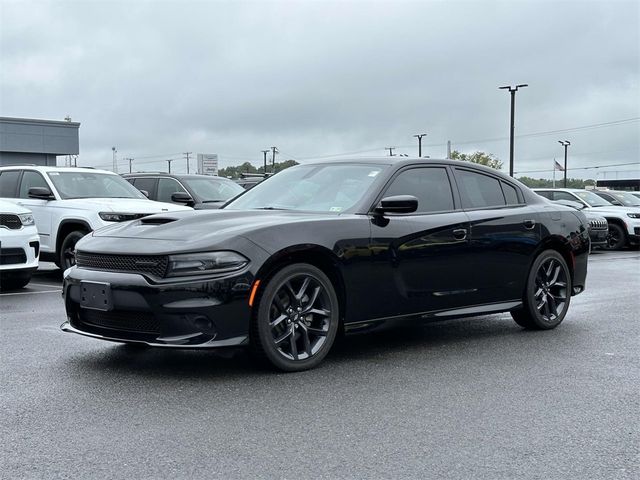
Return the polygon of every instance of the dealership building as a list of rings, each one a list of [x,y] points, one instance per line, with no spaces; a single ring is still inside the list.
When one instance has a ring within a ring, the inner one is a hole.
[[[79,154],[79,131],[80,123],[68,121],[61,121],[19,118],[0,117],[0,166],[23,164],[32,164],[40,166],[56,166],[58,156],[74,156]]]

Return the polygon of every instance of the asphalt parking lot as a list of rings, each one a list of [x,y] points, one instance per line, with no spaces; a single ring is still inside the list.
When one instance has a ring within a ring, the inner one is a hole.
[[[140,350],[60,332],[59,326],[64,320],[59,271],[45,266],[24,291],[0,294],[1,338],[0,477],[7,478],[336,478],[637,479],[640,474],[640,340],[640,251],[592,253],[586,293],[573,298],[568,317],[556,331],[523,332],[506,313],[348,337],[336,346],[320,369],[296,374],[271,373],[256,369],[244,353],[226,359],[206,351]]]

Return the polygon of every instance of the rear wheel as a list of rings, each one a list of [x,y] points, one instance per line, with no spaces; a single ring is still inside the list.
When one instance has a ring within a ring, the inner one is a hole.
[[[338,329],[339,317],[339,308],[337,296],[330,280],[320,269],[308,264],[298,263],[285,267],[270,278],[260,295],[259,302],[252,321],[251,342],[253,353],[258,359],[265,360],[278,369],[285,371],[300,371],[315,367],[325,358],[333,343]]]
[[[563,257],[554,250],[546,250],[539,255],[534,262],[528,276],[522,308],[512,312],[512,316],[516,323],[525,328],[534,329],[552,329],[559,325],[564,318],[568,310],[571,296],[572,286],[570,271]]]
[[[617,250],[621,249],[625,246],[626,242],[626,237],[625,232],[622,227],[617,224],[613,223],[608,224],[609,231],[607,237],[607,244],[606,248],[612,250]]]
[[[81,238],[85,236],[87,232],[77,230],[69,233],[62,242],[59,254],[59,265],[61,269],[65,270],[75,265],[76,261],[75,258],[75,245]]]

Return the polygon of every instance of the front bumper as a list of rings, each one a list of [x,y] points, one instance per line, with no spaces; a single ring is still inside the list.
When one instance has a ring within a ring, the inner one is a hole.
[[[0,232],[0,242],[1,246],[0,257],[0,271],[10,271],[27,269],[34,270],[38,267],[39,250],[40,246],[39,241],[39,236],[35,227],[29,226],[18,230],[11,230],[2,228]]]
[[[115,342],[140,343],[158,347],[203,348],[238,346],[248,343],[250,312],[248,297],[254,276],[247,270],[224,276],[156,282],[140,274],[111,272],[85,269],[74,267],[65,272],[63,291],[67,316],[67,321],[60,326],[63,331]],[[82,307],[82,282],[90,282],[108,285],[110,301],[108,311]]]
[[[590,229],[589,233],[592,247],[603,246],[607,246],[608,228],[603,229]]]

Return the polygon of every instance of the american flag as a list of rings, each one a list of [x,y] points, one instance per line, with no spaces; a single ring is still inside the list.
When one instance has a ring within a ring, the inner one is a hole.
[[[554,168],[555,170],[564,171],[564,170],[563,166],[559,164],[555,159],[554,161]]]

